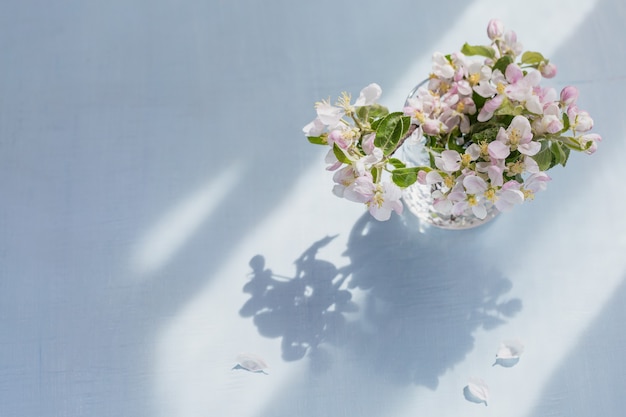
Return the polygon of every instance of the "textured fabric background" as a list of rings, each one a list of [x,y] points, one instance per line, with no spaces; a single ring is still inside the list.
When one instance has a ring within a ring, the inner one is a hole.
[[[626,346],[626,233],[624,165],[626,127],[623,111],[626,88],[625,4],[619,0],[497,1],[344,1],[108,0],[25,0],[0,2],[0,416],[7,417],[159,417],[232,416],[241,417],[568,416],[621,416],[626,406],[626,368],[622,357]],[[451,233],[429,229],[422,234],[409,214],[376,224],[358,205],[333,197],[321,150],[308,144],[300,129],[315,117],[313,103],[346,90],[354,94],[373,81],[383,86],[383,104],[399,109],[409,89],[428,75],[432,52],[453,52],[465,42],[485,43],[485,26],[492,17],[500,17],[528,49],[544,52],[559,68],[554,87],[576,84],[581,90],[580,106],[590,112],[604,140],[595,156],[572,155],[567,169],[555,169],[547,191],[479,230]],[[501,340],[520,338],[527,348],[518,365],[511,368],[491,367]],[[473,376],[483,379],[490,387],[489,406],[467,402],[462,389]],[[257,354],[269,364],[268,376],[232,368],[240,352]]]

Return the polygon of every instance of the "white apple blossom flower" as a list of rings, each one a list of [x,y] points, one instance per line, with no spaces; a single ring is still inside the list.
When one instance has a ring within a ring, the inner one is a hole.
[[[450,218],[470,215],[486,219],[489,210],[507,211],[520,204],[533,200],[536,192],[545,190],[550,179],[545,171],[559,164],[565,166],[571,150],[593,154],[602,140],[601,136],[590,131],[595,123],[588,112],[577,107],[578,89],[568,85],[558,94],[554,88],[540,86],[542,80],[556,75],[556,66],[536,51],[522,55],[522,45],[513,31],[506,31],[501,21],[493,18],[486,27],[490,45],[464,45],[462,50],[446,54],[435,52],[432,56],[432,69],[427,80],[411,93],[401,112],[391,112],[376,103],[382,93],[380,85],[372,83],[363,88],[352,104],[349,93],[342,93],[334,106],[327,99],[316,103],[316,118],[301,129],[311,143],[330,146],[325,159],[328,170],[334,171],[333,194],[364,205],[376,219],[387,220],[393,211],[401,214],[400,190],[416,182],[429,192],[434,210]],[[403,157],[398,154],[409,155],[415,144],[425,148],[426,158]]]
[[[382,94],[382,90],[380,86],[376,83],[372,83],[367,86],[361,90],[360,94],[356,101],[354,105],[355,107],[366,106],[370,105],[375,104]]]

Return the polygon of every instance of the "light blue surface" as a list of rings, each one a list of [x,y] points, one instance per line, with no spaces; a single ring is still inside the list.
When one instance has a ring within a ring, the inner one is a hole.
[[[242,417],[393,416],[621,416],[625,407],[626,372],[622,358],[625,347],[626,224],[622,158],[626,153],[622,97],[626,96],[626,51],[623,26],[626,6],[618,0],[530,2],[513,6],[494,1],[389,2],[197,1],[26,1],[0,3],[0,417],[56,416],[233,416]],[[427,75],[429,55],[441,47],[447,53],[467,41],[483,42],[486,21],[500,16],[528,48],[545,51],[560,69],[553,85],[578,84],[582,107],[590,111],[604,140],[595,156],[572,155],[567,170],[554,169],[547,192],[482,229],[454,234],[431,229],[422,235],[408,213],[381,224],[367,218],[358,205],[333,197],[321,153],[305,141],[300,129],[314,117],[313,102],[346,90],[355,94],[371,81],[382,85],[385,104],[399,108],[405,93]],[[258,254],[276,275],[314,274],[307,283],[320,297],[306,308],[294,306],[294,288],[286,284],[276,298],[250,303],[250,260]],[[346,295],[322,284],[335,267],[352,273],[341,288],[351,294],[355,312],[345,313],[346,326],[320,329],[329,299]],[[528,350],[514,368],[490,367],[500,340],[521,337]],[[488,407],[466,402],[461,391],[472,375],[488,381],[492,398]],[[269,376],[231,369],[240,350],[254,352],[270,363]],[[297,271],[294,261],[326,236],[336,236]],[[258,311],[267,302],[274,313],[257,327],[249,313]],[[280,344],[284,339],[320,345],[303,352]]]

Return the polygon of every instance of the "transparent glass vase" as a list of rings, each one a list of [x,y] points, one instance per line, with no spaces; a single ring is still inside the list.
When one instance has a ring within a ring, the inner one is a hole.
[[[476,217],[470,209],[459,215],[440,213],[435,207],[435,198],[433,198],[433,192],[439,191],[446,194],[449,190],[442,184],[427,185],[417,182],[403,190],[403,200],[407,209],[418,218],[423,225],[431,225],[443,229],[458,230],[474,228],[485,224],[492,220],[501,212],[491,203],[486,204],[487,215],[483,219]],[[425,146],[425,139],[417,136],[415,131],[404,143],[400,150],[402,159],[406,162],[407,166],[431,166],[429,152]],[[426,80],[415,87],[408,95],[406,105],[411,97],[415,95],[418,89],[428,81]]]

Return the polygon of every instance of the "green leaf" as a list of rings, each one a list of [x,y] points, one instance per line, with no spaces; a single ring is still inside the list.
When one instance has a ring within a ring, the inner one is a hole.
[[[375,167],[374,167],[370,169],[370,172],[372,176],[372,179],[373,183],[377,183],[379,179],[380,175],[380,171]]]
[[[563,127],[562,132],[566,132],[570,127],[570,121],[568,116],[566,112],[563,112],[562,117],[563,115]]]
[[[369,117],[373,119],[375,119],[383,117],[389,114],[389,112],[388,108],[379,104],[374,104],[370,106],[369,107]]]
[[[565,160],[566,162],[567,157],[562,147],[562,143],[560,142],[555,141],[551,143],[550,148],[551,152],[553,156],[553,160],[551,166],[551,167],[558,164],[563,164]]]
[[[389,165],[390,164],[395,168],[404,168],[406,167],[405,163],[400,160],[396,158],[390,158],[388,161]]]
[[[477,133],[473,134],[471,140],[474,143],[478,143],[485,142],[489,143],[496,139],[498,133],[500,129],[500,126],[490,126]]]
[[[457,135],[453,133],[454,134],[449,135],[447,145],[448,143],[448,149],[451,150],[455,150],[461,154],[463,154],[465,150],[464,149],[463,147],[457,144]],[[455,129],[457,132],[459,131]]]
[[[483,56],[489,58],[495,58],[495,52],[492,47],[484,46],[476,46],[465,43],[461,49],[462,53],[468,56],[472,56],[476,55]]]
[[[542,63],[543,62],[547,63],[548,61],[542,54],[538,52],[527,51],[522,54],[521,60],[522,64],[531,65],[538,65]]]
[[[565,152],[565,156],[564,158],[561,162],[561,164],[564,168],[565,167],[567,162],[569,158],[570,152],[570,148],[566,147],[563,150],[564,154]]]
[[[418,173],[424,168],[414,167],[410,167],[408,168],[400,168],[392,171],[392,179],[394,183],[400,187],[404,188],[409,186],[413,184],[417,181]]]
[[[510,55],[506,55],[502,57],[494,64],[493,70],[498,69],[504,74],[506,72],[506,68],[512,63],[513,63],[513,59]]]
[[[565,143],[558,141],[553,141],[551,145],[550,144],[550,149],[553,155],[553,161],[551,167],[560,164],[563,166],[565,166],[570,154],[570,149]]]
[[[537,154],[532,157],[537,163],[541,171],[545,171],[551,168],[553,155],[551,151],[549,142],[545,140],[541,140],[541,149]]]
[[[333,152],[336,158],[341,162],[345,164],[349,164],[352,162],[351,161],[345,154],[337,145],[336,142],[333,146]]]
[[[367,121],[369,116],[370,106],[360,106],[362,107],[358,107],[356,111],[356,115],[360,120]]]
[[[394,152],[403,136],[408,132],[410,125],[410,117],[404,116],[402,112],[395,112],[389,114],[383,118],[377,126],[376,131],[376,135],[374,141],[375,146],[381,148],[383,151],[384,155],[389,155]]]
[[[472,99],[474,102],[477,109],[481,109],[484,105],[487,100],[487,98],[481,96],[474,91],[472,93]]]
[[[321,145],[325,145],[327,144],[326,135],[322,135],[324,136],[307,136],[307,140],[308,139],[310,143],[315,144]]]

